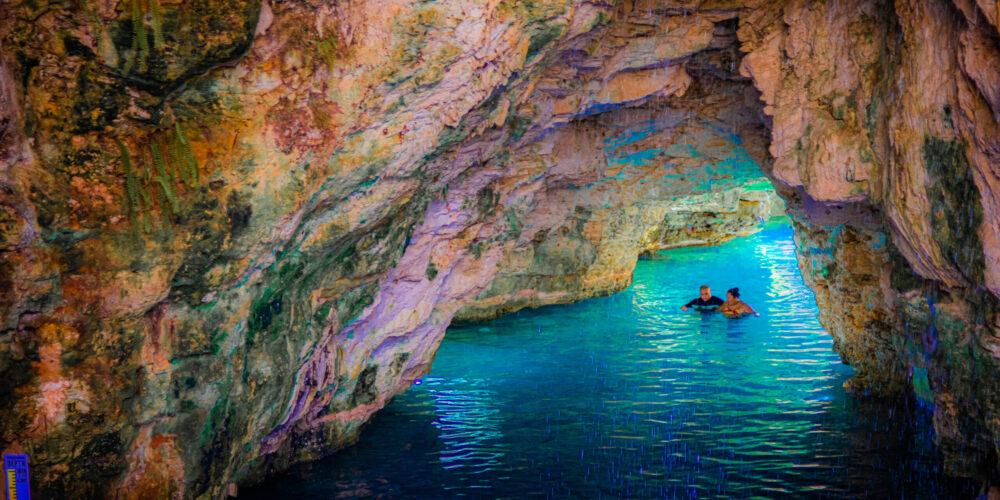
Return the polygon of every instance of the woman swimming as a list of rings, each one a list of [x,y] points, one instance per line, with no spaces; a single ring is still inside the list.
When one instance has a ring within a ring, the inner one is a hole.
[[[756,317],[760,315],[746,303],[739,299],[739,289],[735,287],[728,290],[726,296],[727,300],[717,310],[730,317],[738,317],[744,314],[754,314]]]

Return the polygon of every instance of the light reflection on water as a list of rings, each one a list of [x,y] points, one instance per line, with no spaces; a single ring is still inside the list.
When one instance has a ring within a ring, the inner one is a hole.
[[[249,497],[332,498],[336,497],[477,498],[687,498],[702,497],[937,498],[976,493],[969,484],[943,478],[929,431],[929,416],[918,414],[915,422],[900,422],[907,412],[852,400],[841,386],[853,373],[832,351],[832,341],[817,322],[815,299],[798,272],[790,228],[780,225],[719,247],[669,250],[665,260],[638,262],[634,286],[616,296],[513,314],[488,324],[451,328],[436,357],[431,375],[379,413],[362,435],[360,443],[328,459],[268,480]],[[731,320],[720,316],[678,311],[706,282],[718,296],[734,285],[762,316]]]

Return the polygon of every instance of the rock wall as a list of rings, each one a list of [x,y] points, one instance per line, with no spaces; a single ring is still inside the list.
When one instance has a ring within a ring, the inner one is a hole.
[[[998,194],[1000,175],[1000,40],[995,2],[855,2],[826,3],[789,2],[755,10],[741,24],[739,35],[746,53],[740,73],[753,77],[766,103],[765,112],[772,117],[773,181],[789,201],[804,278],[817,294],[822,322],[834,337],[836,351],[858,371],[850,387],[862,394],[896,395],[909,392],[933,407],[936,434],[951,473],[997,479],[999,422],[992,415],[1000,401],[993,375],[998,368],[998,280],[1000,269]]]
[[[839,353],[859,371],[853,385],[860,393],[914,391],[935,406],[935,424],[956,473],[996,476],[996,391],[982,380],[996,372],[997,296],[1000,290],[998,115],[1000,92],[997,8],[990,2],[685,2],[558,0],[553,2],[369,0],[334,2],[140,0],[75,4],[7,2],[0,10],[0,373],[8,382],[0,391],[0,448],[29,453],[42,496],[219,497],[295,461],[313,459],[350,443],[370,416],[427,371],[449,321],[487,317],[525,306],[574,300],[624,288],[640,251],[705,237],[701,220],[722,235],[750,230],[745,215],[765,212],[753,190],[764,172],[786,200],[795,223],[803,273],[815,291]]]

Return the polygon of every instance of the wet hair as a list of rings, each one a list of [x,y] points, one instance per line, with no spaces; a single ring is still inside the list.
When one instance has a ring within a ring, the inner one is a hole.
[[[707,285],[701,285],[700,288],[700,290],[704,290],[709,289],[711,288]]]
[[[730,294],[735,298],[739,298],[739,296],[740,296],[738,287],[733,287],[726,292]]]

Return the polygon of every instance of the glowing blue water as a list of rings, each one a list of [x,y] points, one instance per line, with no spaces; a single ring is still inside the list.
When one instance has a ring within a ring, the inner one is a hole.
[[[973,494],[968,484],[943,479],[925,414],[905,423],[907,412],[854,401],[841,386],[853,373],[832,351],[832,341],[818,323],[815,299],[798,272],[790,228],[779,226],[722,246],[668,251],[662,261],[639,261],[633,286],[616,296],[516,313],[484,325],[451,328],[438,353],[431,375],[380,412],[362,435],[359,444],[334,456],[268,481],[250,497],[327,498],[334,497],[481,498],[557,497],[562,498],[824,497],[933,498]],[[731,320],[718,315],[678,311],[706,283],[719,294],[736,285],[761,316]]]

